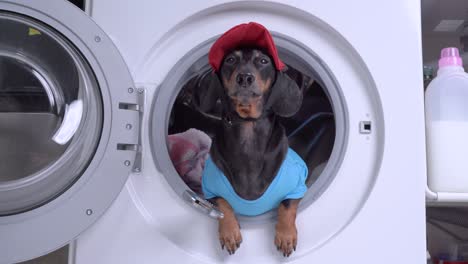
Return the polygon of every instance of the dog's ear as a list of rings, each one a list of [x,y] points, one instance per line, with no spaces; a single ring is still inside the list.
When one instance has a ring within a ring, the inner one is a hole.
[[[288,76],[282,72],[278,72],[275,83],[271,88],[270,96],[269,96],[267,105],[278,115],[284,117],[290,117],[294,115],[300,108],[302,104],[303,95],[301,90],[296,83]]]
[[[309,89],[314,82],[314,79],[313,79],[309,76],[305,74],[290,66],[288,66],[284,72],[293,80],[294,80],[299,87],[301,91],[302,91],[304,95]]]
[[[202,74],[196,79],[192,85],[194,85],[193,90],[193,103],[197,108],[203,112],[208,112],[212,111],[215,107],[217,102],[221,97],[223,92],[223,88],[217,74],[211,71]]]

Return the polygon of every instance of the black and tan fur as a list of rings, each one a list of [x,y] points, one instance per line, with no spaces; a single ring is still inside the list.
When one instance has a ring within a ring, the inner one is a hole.
[[[300,107],[302,102],[302,93],[297,84],[282,72],[277,71],[270,57],[262,51],[254,48],[243,48],[233,51],[225,56],[219,72],[213,75],[205,85],[209,88],[205,91],[206,99],[199,106],[203,109],[210,109],[216,98],[220,98],[223,105],[223,122],[218,126],[210,153],[214,162],[224,173],[239,196],[247,200],[255,200],[263,194],[275,177],[284,159],[288,149],[288,141],[283,127],[278,120],[278,116],[287,117],[294,115]],[[296,213],[299,200],[288,200],[282,202],[278,209],[278,221],[276,227],[275,245],[285,256],[289,256],[295,248],[297,243],[297,232],[295,224]],[[212,200],[224,214],[224,218],[219,220],[219,238],[222,247],[232,254],[236,251],[242,241],[239,224],[231,207],[224,198],[218,197]]]

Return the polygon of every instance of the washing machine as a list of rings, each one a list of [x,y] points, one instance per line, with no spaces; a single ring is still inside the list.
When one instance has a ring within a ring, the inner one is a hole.
[[[62,0],[35,1],[21,0],[0,0],[0,263],[14,263],[42,255],[70,243],[70,263],[273,263],[282,262],[305,263],[425,263],[425,196],[426,174],[420,11],[420,2],[416,0],[373,1],[369,0],[343,1],[338,0],[318,1],[207,1],[97,0],[87,2],[87,14]],[[221,249],[217,236],[217,222],[212,209],[181,180],[170,160],[167,140],[172,108],[184,83],[208,65],[207,56],[211,44],[224,32],[235,25],[251,21],[260,22],[271,31],[281,57],[285,63],[313,77],[322,87],[332,107],[336,129],[331,154],[300,204],[297,221],[299,239],[297,249],[290,258],[284,258],[274,247],[275,212],[270,212],[257,217],[239,217],[243,239],[240,249],[232,257]]]

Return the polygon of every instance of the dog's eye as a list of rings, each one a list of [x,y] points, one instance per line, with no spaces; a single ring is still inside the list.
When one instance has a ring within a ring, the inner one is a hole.
[[[261,64],[268,64],[269,61],[267,59],[263,58],[260,60]]]
[[[235,62],[235,58],[233,57],[230,57],[226,58],[225,62],[229,64],[231,64]]]

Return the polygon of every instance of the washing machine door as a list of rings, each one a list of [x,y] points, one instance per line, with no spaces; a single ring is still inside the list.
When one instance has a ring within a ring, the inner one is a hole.
[[[26,0],[0,0],[0,263],[12,263],[40,256],[64,245],[81,233],[101,216],[118,195],[132,170],[138,170],[139,132],[139,92],[134,89],[133,82],[124,61],[110,39],[87,15],[66,1],[60,0],[34,1]]]

